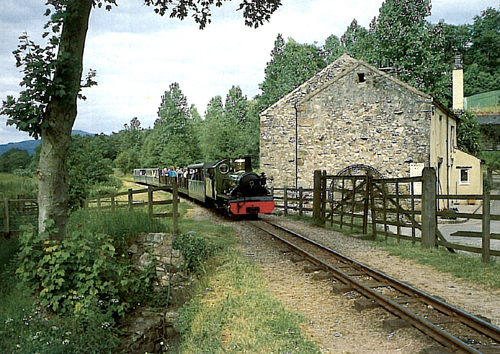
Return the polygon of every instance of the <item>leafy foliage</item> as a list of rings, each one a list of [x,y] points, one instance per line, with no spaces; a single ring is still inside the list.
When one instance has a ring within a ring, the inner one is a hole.
[[[101,137],[82,136],[74,135],[68,159],[69,173],[69,203],[72,208],[83,206],[83,200],[91,195],[92,188],[97,189],[101,186],[114,186],[118,182],[111,176],[113,172],[112,167],[112,160],[105,155],[110,153],[105,148],[107,145]]]
[[[424,20],[431,12],[431,5],[429,0],[388,0],[381,6],[376,27],[375,34],[378,51],[378,60],[389,60],[396,69],[401,80],[438,99],[447,106],[450,102],[448,87],[451,81],[450,75],[442,75],[451,70],[444,60],[444,49],[445,43],[444,32],[441,24],[432,25]]]
[[[26,230],[20,238],[20,264],[17,271],[22,282],[38,294],[42,306],[46,306],[57,313],[72,313],[77,316],[85,315],[88,308],[97,307],[104,313],[108,312],[122,316],[133,306],[138,297],[148,292],[153,285],[153,281],[156,277],[154,260],[150,265],[140,272],[126,260],[122,260],[117,256],[113,238],[105,234],[93,233],[82,231],[75,231],[71,233],[61,242],[50,239],[49,235],[51,224],[49,224],[46,232],[38,233],[32,228]]]
[[[323,59],[321,50],[314,45],[306,44],[300,44],[291,38],[286,43],[280,33],[275,41],[274,47],[271,53],[271,61],[267,63],[265,71],[265,79],[259,86],[262,92],[259,98],[259,104],[262,110],[268,107],[313,76],[318,71],[324,68],[326,64]]]
[[[158,117],[153,130],[148,135],[145,141],[146,163],[149,166],[184,166],[194,162],[199,156],[198,142],[194,133],[195,131],[190,107],[188,105],[186,96],[182,92],[178,83],[172,83],[170,88],[162,97],[162,102],[158,112]]]
[[[200,29],[205,28],[207,24],[211,24],[211,8],[214,4],[217,7],[222,6],[223,2],[228,0],[211,0],[198,2],[188,1],[158,0],[145,0],[145,4],[149,6],[155,6],[155,12],[162,16],[169,12],[171,18],[176,18],[183,20],[190,14],[199,25]],[[281,4],[281,0],[275,0],[253,1],[243,0],[239,5],[238,10],[243,10],[243,16],[245,19],[245,25],[256,28],[260,25],[269,20],[272,13],[278,9]]]
[[[14,148],[7,151],[0,156],[0,172],[12,172],[18,169],[26,169],[30,165],[31,159],[27,151]]]
[[[174,249],[180,250],[184,260],[182,267],[186,270],[190,272],[196,273],[200,271],[203,264],[208,258],[214,254],[215,248],[207,242],[204,238],[196,236],[192,233],[189,233],[180,235],[174,238],[172,245]]]
[[[208,105],[203,126],[201,130],[200,143],[205,161],[217,161],[229,157],[252,156],[254,161],[258,161],[258,152],[260,139],[260,135],[258,113],[250,110],[251,105],[239,86],[233,86],[228,92],[224,105],[221,97],[217,96],[213,98]]]
[[[480,157],[481,153],[481,147],[479,143],[480,130],[474,115],[469,112],[464,112],[460,115],[457,127],[457,144],[459,149],[472,155]]]

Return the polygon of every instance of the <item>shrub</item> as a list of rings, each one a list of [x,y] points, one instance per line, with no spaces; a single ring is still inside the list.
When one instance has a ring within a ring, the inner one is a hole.
[[[61,314],[72,313],[77,316],[86,314],[89,308],[96,307],[100,308],[103,313],[108,312],[114,315],[122,316],[140,299],[150,292],[155,276],[155,262],[150,262],[150,266],[141,271],[137,271],[125,257],[116,257],[116,249],[110,236],[105,234],[79,231],[73,231],[61,242],[52,240],[48,237],[49,231],[39,234],[33,228],[24,231],[20,237],[19,267],[17,271],[23,283],[32,289],[40,298],[41,305]],[[47,225],[47,231],[52,227],[53,221]]]
[[[193,232],[185,234],[175,237],[172,245],[174,249],[180,250],[185,262],[180,266],[187,271],[195,273],[199,272],[201,266],[209,257],[215,253],[215,246],[208,244],[204,238],[195,236]]]

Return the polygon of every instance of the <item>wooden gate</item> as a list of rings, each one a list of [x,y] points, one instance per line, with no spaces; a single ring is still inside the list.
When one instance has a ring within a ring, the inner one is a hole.
[[[423,241],[423,245],[427,247],[435,245],[436,235],[438,231],[436,226],[435,189],[435,171],[431,169],[424,170],[424,175],[419,177],[386,179],[376,178],[369,171],[364,175],[350,175],[336,176],[328,175],[324,172],[315,171],[314,207],[313,218],[320,223],[336,224],[341,228],[348,227],[353,231],[357,228],[362,234],[371,236],[382,235],[386,238],[394,237],[398,240],[407,239],[413,242]]]

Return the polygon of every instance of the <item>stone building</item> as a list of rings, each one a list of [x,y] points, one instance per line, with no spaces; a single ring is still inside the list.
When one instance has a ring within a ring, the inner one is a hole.
[[[406,177],[420,173],[424,166],[434,167],[437,172],[439,194],[477,194],[481,192],[470,181],[482,182],[481,161],[456,149],[456,133],[457,117],[452,112],[430,96],[361,60],[355,60],[348,55],[344,55],[264,111],[260,115],[261,126],[260,169],[272,178],[270,185],[276,187],[313,187],[313,170],[326,170],[328,174],[335,174],[347,167],[362,164],[375,169],[385,178]]]

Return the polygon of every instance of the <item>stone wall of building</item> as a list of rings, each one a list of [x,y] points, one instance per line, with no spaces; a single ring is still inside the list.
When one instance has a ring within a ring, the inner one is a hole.
[[[261,114],[261,170],[273,178],[271,185],[275,187],[289,186],[312,187],[314,170],[325,170],[330,174],[334,174],[351,165],[362,164],[371,166],[378,170],[386,177],[398,177],[409,176],[410,163],[424,163],[429,165],[432,98],[397,80],[361,61],[357,61],[347,56],[343,56],[300,87],[286,96]]]

